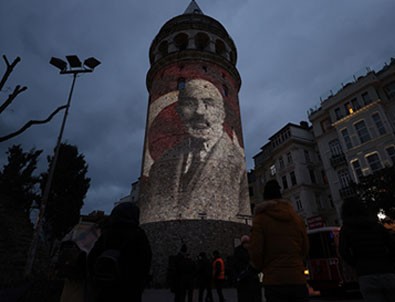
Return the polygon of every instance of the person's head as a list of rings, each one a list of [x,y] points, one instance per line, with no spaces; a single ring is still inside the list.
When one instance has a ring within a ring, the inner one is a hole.
[[[210,82],[202,79],[194,79],[186,82],[184,87],[180,90],[177,105],[177,110],[187,129],[189,134],[193,137],[198,139],[207,140],[214,137],[219,137],[223,131],[223,124],[225,117],[225,113],[223,97],[217,87]]]
[[[265,184],[263,196],[264,200],[268,200],[281,198],[282,197],[280,189],[281,189],[280,186],[276,180],[270,180]]]
[[[110,215],[110,223],[113,224],[124,224],[139,225],[140,210],[139,209],[135,203],[129,202],[122,202],[114,207]]]

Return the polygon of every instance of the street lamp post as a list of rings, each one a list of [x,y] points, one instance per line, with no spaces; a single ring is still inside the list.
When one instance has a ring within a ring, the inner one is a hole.
[[[50,168],[43,193],[39,213],[34,228],[33,238],[29,249],[25,269],[25,276],[27,276],[31,273],[36,254],[40,233],[41,235],[43,224],[43,220],[51,189],[53,179],[58,158],[63,134],[67,118],[76,79],[78,74],[83,73],[91,73],[101,62],[93,57],[86,59],[83,64],[76,55],[66,56],[68,63],[61,59],[52,57],[50,61],[50,64],[56,67],[60,70],[60,74],[72,74],[73,76],[72,84],[70,89],[66,106],[60,130],[54,152],[53,158],[50,164]]]

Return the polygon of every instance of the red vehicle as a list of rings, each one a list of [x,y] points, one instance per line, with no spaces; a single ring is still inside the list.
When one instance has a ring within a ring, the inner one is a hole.
[[[352,268],[342,261],[338,251],[339,243],[339,237],[340,227],[322,227],[316,229],[308,230],[308,234],[310,246],[309,254],[307,262],[308,274],[308,282],[310,286],[324,294],[332,293],[340,291],[353,291],[358,290],[357,276]]]

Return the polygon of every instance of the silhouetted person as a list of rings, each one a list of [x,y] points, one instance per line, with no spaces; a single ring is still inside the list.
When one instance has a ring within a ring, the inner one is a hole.
[[[308,301],[308,294],[306,278],[304,272],[305,267],[304,262],[308,252],[308,238],[304,222],[294,209],[289,201],[282,198],[279,185],[276,180],[271,180],[266,183],[264,190],[264,202],[256,207],[255,214],[253,220],[249,251],[251,264],[258,271],[263,272],[263,281],[265,296],[267,302],[280,301]]]
[[[224,261],[221,257],[219,252],[216,249],[213,253],[214,259],[212,264],[213,276],[214,285],[216,289],[219,299],[220,302],[224,302],[225,300],[223,294],[223,289],[225,281],[225,265]]]
[[[197,264],[197,283],[199,291],[198,298],[198,302],[203,302],[204,294],[205,290],[206,291],[206,295],[205,302],[213,302],[212,292],[211,290],[212,274],[212,270],[210,261],[207,257],[206,253],[205,252],[201,252],[198,257]]]
[[[357,274],[361,292],[365,301],[380,302],[386,302],[395,301],[395,257],[393,249],[393,243],[389,231],[384,228],[377,220],[377,216],[373,213],[369,213],[366,207],[361,201],[355,200],[351,200],[343,203],[342,208],[342,215],[343,225],[340,232],[340,237],[339,250],[342,257],[348,264],[355,268]]]
[[[150,245],[144,230],[139,227],[139,208],[134,204],[129,202],[125,202],[117,205],[111,212],[109,224],[102,232],[88,256],[88,265],[89,271],[93,276],[95,261],[104,250],[112,249],[119,250],[119,259],[120,279],[116,286],[108,287],[103,287],[93,286],[93,296],[91,301],[97,302],[120,301],[137,302],[141,301],[143,291],[149,275],[152,255]]]
[[[248,235],[244,235],[241,237],[241,241],[240,245],[235,248],[233,258],[234,267],[236,278],[236,286],[237,292],[238,302],[262,302],[262,292],[258,274],[256,270],[251,269],[249,256],[248,249],[250,238]]]
[[[183,244],[179,252],[174,259],[174,271],[173,282],[174,302],[185,302],[186,297],[188,297],[188,302],[192,302],[193,296],[193,286],[194,278],[196,271],[195,264],[189,256],[187,252],[187,245]]]

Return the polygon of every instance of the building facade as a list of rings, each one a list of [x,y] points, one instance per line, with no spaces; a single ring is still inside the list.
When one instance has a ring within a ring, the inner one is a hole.
[[[314,135],[321,157],[323,166],[329,182],[331,194],[339,216],[342,201],[353,194],[350,185],[351,181],[358,183],[359,177],[370,174],[387,166],[393,165],[395,161],[395,59],[391,58],[390,64],[386,64],[382,69],[376,72],[368,69],[366,73],[346,84],[337,92],[321,102],[320,107],[309,112],[309,119],[312,124]]]
[[[263,192],[264,186],[269,179],[276,179],[282,188],[283,197],[291,201],[295,209],[305,221],[307,225],[314,227],[338,224],[335,208],[330,194],[327,180],[317,148],[312,129],[306,121],[302,121],[300,125],[289,123],[269,138],[269,142],[262,147],[260,152],[254,156],[255,167],[253,172],[255,180],[253,185],[253,198],[251,198],[255,203],[259,203],[263,201]]]

